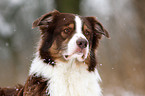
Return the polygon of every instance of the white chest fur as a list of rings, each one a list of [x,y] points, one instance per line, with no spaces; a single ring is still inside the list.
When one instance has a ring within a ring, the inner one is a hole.
[[[75,61],[73,60],[72,60],[68,63],[64,63],[56,61],[56,63],[57,63],[55,67],[49,66],[51,65],[44,64],[42,60],[37,57],[36,57],[32,63],[30,70],[30,75],[36,73],[36,75],[40,76],[40,75],[49,80],[48,85],[49,94],[51,94],[51,96],[102,96],[101,91],[101,89],[99,85],[99,81],[101,80],[97,70],[96,68],[95,72],[90,72],[87,70],[87,66],[84,64],[79,64],[79,66],[73,62]]]

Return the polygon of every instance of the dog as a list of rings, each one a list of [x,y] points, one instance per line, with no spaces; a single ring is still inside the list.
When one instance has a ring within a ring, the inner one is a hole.
[[[32,28],[39,27],[40,33],[41,31],[41,36],[35,56],[34,60],[32,62],[30,69],[29,76],[24,86],[19,85],[15,88],[11,89],[7,88],[1,88],[0,91],[0,96],[102,96],[102,91],[100,87],[99,83],[101,79],[98,72],[96,66],[97,68],[96,50],[98,46],[100,40],[102,36],[103,35],[109,38],[109,34],[99,21],[94,17],[85,17],[74,14],[68,13],[60,13],[59,11],[55,10],[53,11],[41,16],[41,17],[34,21],[33,26]]]

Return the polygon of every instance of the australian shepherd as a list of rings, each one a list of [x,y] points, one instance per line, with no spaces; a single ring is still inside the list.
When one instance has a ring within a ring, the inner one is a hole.
[[[32,62],[30,69],[29,76],[24,86],[19,86],[15,88],[0,88],[0,96],[102,96],[101,88],[100,87],[99,83],[101,79],[97,70],[96,65],[97,67],[96,50],[97,48],[102,35],[109,37],[109,35],[102,25],[96,18],[97,17],[85,17],[74,14],[66,13],[61,13],[56,10],[55,10],[44,15],[37,19],[33,24],[33,28],[38,27],[39,27],[41,33],[41,37],[38,46],[37,52],[36,52],[34,60]]]

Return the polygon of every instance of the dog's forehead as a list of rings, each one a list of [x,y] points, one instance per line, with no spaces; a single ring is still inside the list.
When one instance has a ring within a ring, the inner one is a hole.
[[[60,24],[67,24],[75,22],[74,21],[75,15],[73,14],[68,13],[65,13],[58,15],[56,19],[57,19],[57,23]]]
[[[65,25],[73,23],[76,24],[77,20],[76,22],[76,18],[80,18],[78,19],[82,22],[82,26],[84,24],[88,26],[89,27],[90,26],[90,22],[85,18],[87,17],[80,16],[76,14],[66,13],[61,13],[61,14],[57,16],[57,21],[58,25]]]

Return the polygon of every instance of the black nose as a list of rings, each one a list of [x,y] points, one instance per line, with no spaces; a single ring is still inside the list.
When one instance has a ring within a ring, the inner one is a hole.
[[[80,47],[82,49],[87,47],[88,42],[84,39],[80,39],[76,41],[76,42],[79,48]]]

